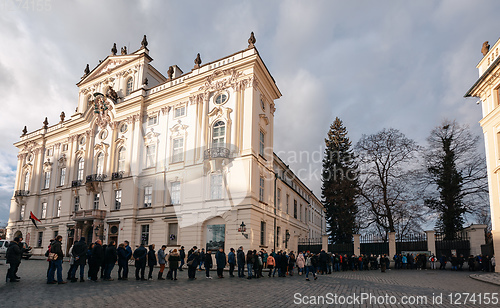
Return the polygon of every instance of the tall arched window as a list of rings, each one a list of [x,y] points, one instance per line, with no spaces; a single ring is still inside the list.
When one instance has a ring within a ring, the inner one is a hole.
[[[27,191],[29,190],[30,174],[30,173],[28,170],[25,174],[24,181],[24,185],[23,189]]]
[[[214,124],[213,129],[212,143],[213,147],[223,147],[225,142],[225,123],[222,121],[218,121]]]
[[[84,173],[84,158],[79,158],[78,163],[77,176],[77,180],[82,181],[83,181]]]
[[[124,172],[125,170],[125,165],[126,149],[125,147],[121,147],[118,152],[118,172]]]
[[[103,174],[104,160],[104,155],[101,153],[99,153],[97,157],[96,164],[96,173],[99,174]]]
[[[127,80],[126,89],[126,96],[130,95],[131,91],[132,93],[133,87],[133,78],[131,77]]]

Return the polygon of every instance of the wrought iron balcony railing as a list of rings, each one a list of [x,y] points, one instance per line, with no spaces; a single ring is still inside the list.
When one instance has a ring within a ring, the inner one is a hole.
[[[16,190],[15,193],[15,197],[20,196],[29,196],[29,192],[30,194],[29,190]]]
[[[82,181],[83,180],[74,180],[73,182],[72,180],[71,186],[72,188],[80,186],[83,184]]]
[[[95,182],[100,182],[104,181],[104,179],[108,176],[104,174],[93,174],[91,175],[86,176],[86,183]]]
[[[112,175],[112,180],[122,179],[123,177],[123,171],[119,171],[121,172],[113,172]]]
[[[204,160],[208,160],[218,158],[229,158],[230,154],[230,150],[228,148],[222,147],[213,147],[215,148],[206,149],[204,152]]]

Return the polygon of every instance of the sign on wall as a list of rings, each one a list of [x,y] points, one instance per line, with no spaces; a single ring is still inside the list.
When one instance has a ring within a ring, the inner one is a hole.
[[[209,251],[217,251],[220,247],[224,248],[225,240],[225,224],[218,224],[214,225],[207,225],[207,233],[206,250]]]

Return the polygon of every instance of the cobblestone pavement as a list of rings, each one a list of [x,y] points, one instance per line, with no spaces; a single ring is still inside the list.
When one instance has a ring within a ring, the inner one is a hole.
[[[0,265],[0,274],[2,278],[0,285],[0,307],[113,307],[126,305],[136,307],[154,307],[159,305],[170,307],[225,307],[232,305],[239,307],[290,307],[297,303],[311,302],[314,298],[304,296],[324,296],[326,301],[331,296],[337,295],[337,304],[342,299],[338,296],[357,296],[360,304],[329,305],[339,307],[496,307],[500,305],[479,303],[477,294],[481,293],[482,299],[489,296],[484,293],[500,293],[500,287],[469,278],[469,272],[391,270],[385,273],[378,271],[350,272],[342,272],[329,275],[319,276],[318,280],[305,281],[305,277],[296,275],[292,277],[251,279],[229,278],[226,271],[224,279],[205,279],[204,272],[197,271],[197,280],[191,282],[187,278],[187,271],[180,272],[179,281],[136,281],[133,277],[133,267],[131,268],[132,280],[124,281],[116,281],[116,266],[113,275],[115,281],[84,282],[69,283],[65,285],[47,285],[45,279],[47,264],[44,260],[23,260],[18,273],[22,280],[17,283],[4,283],[7,268],[5,264]],[[395,304],[374,304],[375,298],[371,303],[367,300],[361,305],[362,293],[370,294],[377,297],[378,301],[387,294],[389,300],[396,300]],[[402,304],[403,296],[425,296],[428,304]],[[465,295],[456,295],[463,292],[476,293],[475,303],[468,299],[465,303]],[[435,296],[443,294],[441,306],[436,304]],[[65,262],[63,268],[66,272],[69,264]],[[455,302],[450,304],[450,294]],[[217,276],[214,271],[211,276]],[[156,267],[154,274],[158,272]]]

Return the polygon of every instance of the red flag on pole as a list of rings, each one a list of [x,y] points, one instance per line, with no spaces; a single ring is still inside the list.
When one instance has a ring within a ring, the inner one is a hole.
[[[35,221],[36,219],[36,221],[41,222],[32,212],[31,210],[30,213],[30,218],[33,223],[38,230],[38,227]]]

